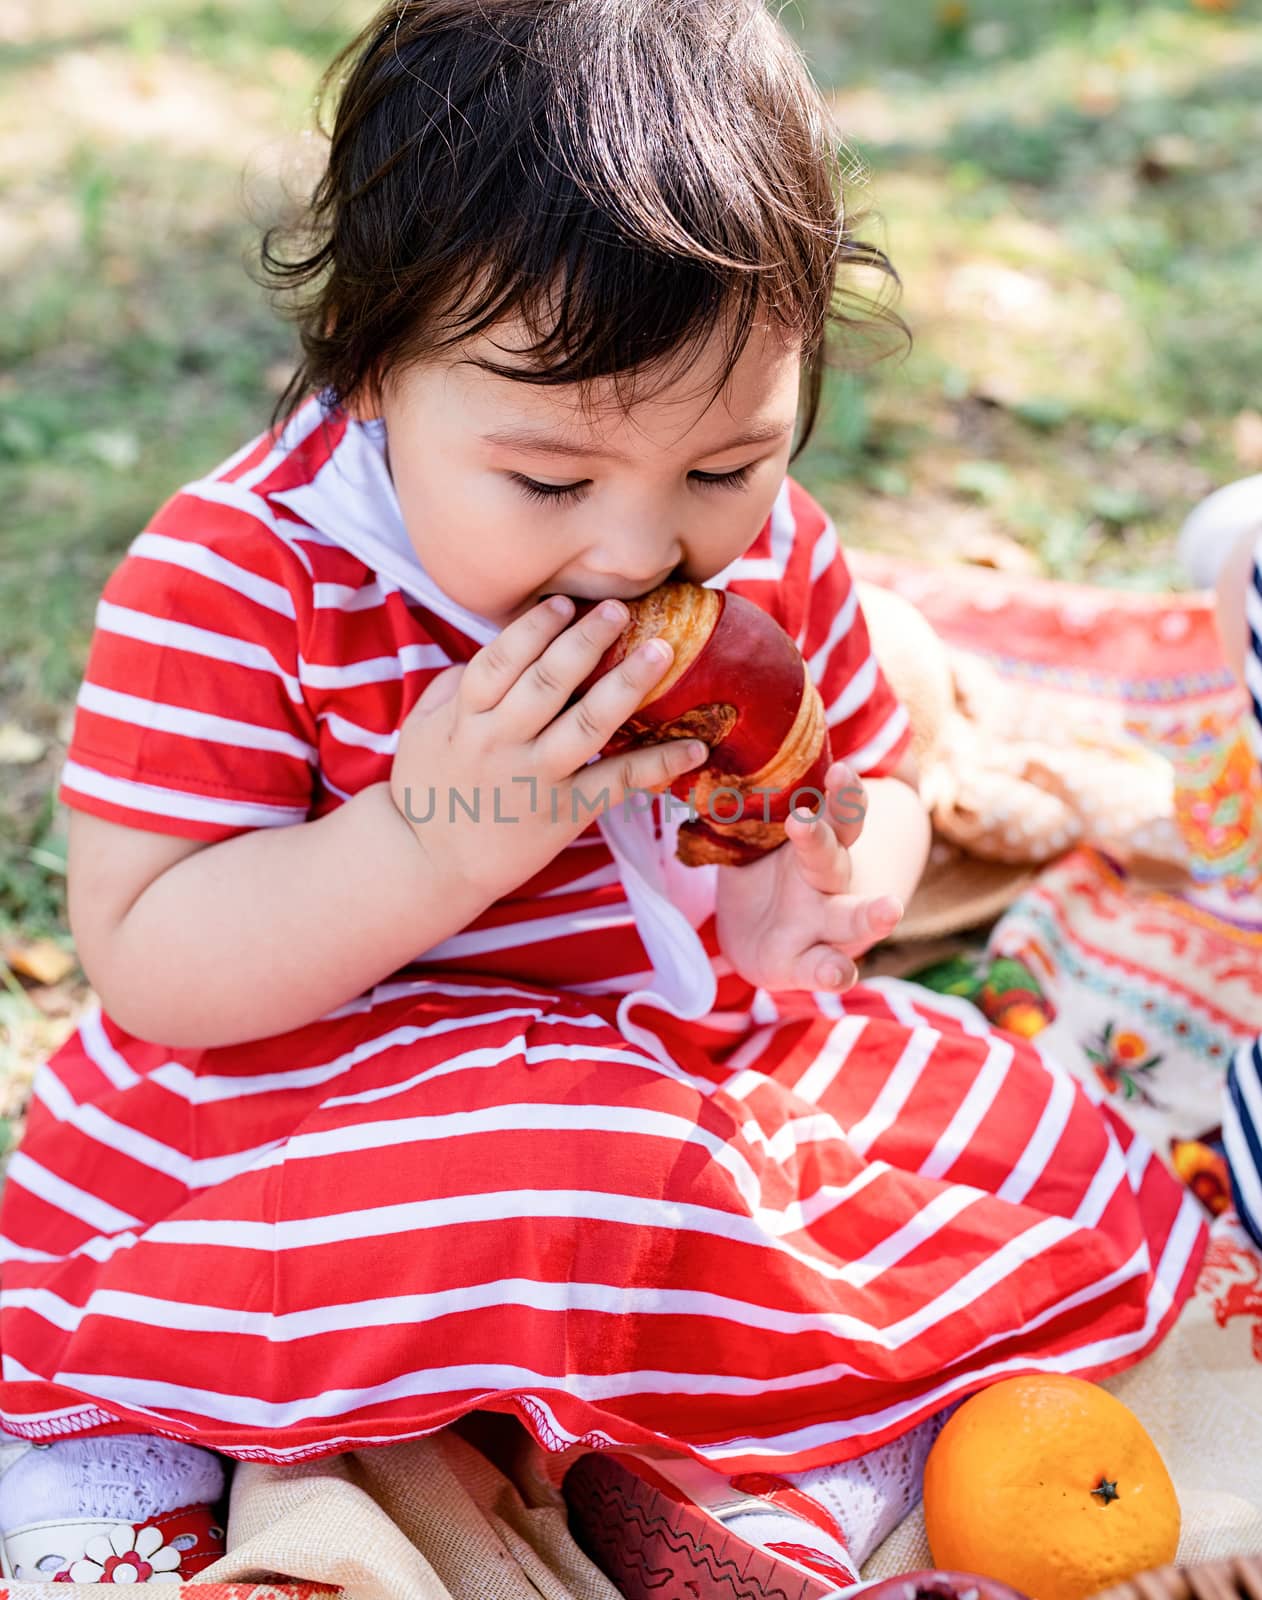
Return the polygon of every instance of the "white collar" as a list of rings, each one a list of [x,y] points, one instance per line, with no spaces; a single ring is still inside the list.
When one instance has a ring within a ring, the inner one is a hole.
[[[663,809],[662,839],[655,839],[652,812],[618,805],[597,814],[597,823],[616,862],[642,940],[654,965],[653,985],[624,996],[617,1013],[622,1032],[660,1059],[667,1060],[656,1037],[626,1020],[625,1014],[637,1001],[658,1005],[680,1018],[700,1018],[713,1008],[717,988],[714,969],[695,929],[714,904],[718,867],[686,867],[673,855],[679,823],[687,813],[681,801]],[[481,646],[499,634],[499,625],[463,607],[437,585],[424,568],[407,534],[386,459],[386,427],[381,418],[362,423],[348,418],[342,439],[310,483],[268,494],[433,613],[442,617]]]

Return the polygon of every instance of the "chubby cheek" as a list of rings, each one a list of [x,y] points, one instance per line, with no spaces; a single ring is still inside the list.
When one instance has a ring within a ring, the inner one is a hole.
[[[405,527],[417,555],[435,582],[460,603],[476,611],[515,589],[531,545],[507,518],[502,496],[488,492],[478,479],[460,480],[436,474],[422,484],[396,480],[396,489]]]
[[[690,564],[700,575],[696,581],[704,582],[747,553],[771,515],[776,493],[774,489],[757,497],[732,495],[725,504],[718,491],[714,492],[714,502],[689,543],[694,557]]]

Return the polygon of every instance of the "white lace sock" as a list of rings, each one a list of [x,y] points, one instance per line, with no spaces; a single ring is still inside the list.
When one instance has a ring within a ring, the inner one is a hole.
[[[152,1435],[132,1434],[62,1439],[16,1452],[6,1447],[25,1442],[4,1434],[0,1463],[0,1534],[37,1520],[107,1518],[133,1523],[184,1506],[215,1503],[223,1493],[226,1479],[219,1458],[207,1450],[182,1442]],[[11,1463],[4,1469],[5,1455]]]
[[[851,1461],[778,1475],[824,1507],[844,1533],[845,1546],[856,1572],[921,1498],[924,1464],[930,1448],[952,1408],[930,1418],[897,1439]],[[762,1543],[754,1531],[760,1514],[753,1510],[733,1514],[725,1523],[732,1531]]]

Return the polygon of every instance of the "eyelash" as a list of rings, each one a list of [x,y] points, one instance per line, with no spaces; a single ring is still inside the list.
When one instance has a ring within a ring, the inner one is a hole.
[[[541,485],[519,474],[509,473],[510,479],[515,482],[527,497],[540,502],[553,504],[574,502],[582,498],[582,485],[562,486]],[[697,477],[696,481],[708,487],[739,489],[744,487],[752,466],[746,466],[728,473]]]

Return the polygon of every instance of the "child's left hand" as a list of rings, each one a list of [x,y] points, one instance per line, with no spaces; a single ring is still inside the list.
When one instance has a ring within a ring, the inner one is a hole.
[[[786,820],[786,842],[757,861],[719,871],[716,907],[716,931],[722,953],[745,980],[767,990],[818,989],[845,992],[857,979],[854,958],[893,932],[904,912],[897,896],[850,894],[852,867],[850,851],[862,831],[866,802],[860,779],[844,762],[834,762],[825,775],[825,803],[814,817],[800,808]]]

